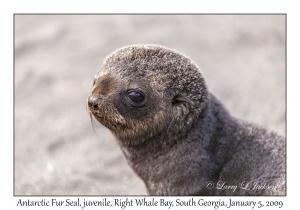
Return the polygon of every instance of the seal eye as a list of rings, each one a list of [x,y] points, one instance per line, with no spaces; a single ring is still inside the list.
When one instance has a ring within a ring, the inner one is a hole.
[[[137,103],[141,103],[144,99],[144,98],[143,94],[137,91],[130,91],[127,95],[127,96],[132,102]]]

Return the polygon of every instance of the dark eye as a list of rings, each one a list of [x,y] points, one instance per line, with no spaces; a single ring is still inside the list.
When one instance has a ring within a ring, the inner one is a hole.
[[[96,82],[96,78],[93,82],[93,86],[94,86]]]
[[[135,103],[139,103],[143,101],[144,99],[144,98],[143,94],[137,91],[132,91],[128,93],[127,96],[131,101]]]

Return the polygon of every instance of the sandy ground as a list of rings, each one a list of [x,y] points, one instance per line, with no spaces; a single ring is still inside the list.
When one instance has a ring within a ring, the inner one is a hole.
[[[134,44],[160,44],[177,50],[187,55],[200,66],[210,90],[218,96],[234,116],[256,123],[285,136],[285,15],[242,15],[218,15],[100,15],[15,15],[15,171],[15,195],[145,195],[146,191],[143,183],[134,173],[127,163],[111,134],[105,127],[99,125],[93,130],[86,107],[86,98],[91,90],[94,76],[98,71],[105,56],[119,47]]]

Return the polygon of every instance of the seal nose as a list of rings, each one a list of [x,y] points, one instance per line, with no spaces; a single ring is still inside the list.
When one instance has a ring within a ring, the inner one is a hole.
[[[88,105],[90,109],[92,109],[96,110],[98,108],[99,98],[93,97],[89,97],[88,101]]]

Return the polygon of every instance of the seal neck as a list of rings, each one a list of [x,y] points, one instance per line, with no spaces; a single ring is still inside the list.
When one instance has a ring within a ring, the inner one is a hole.
[[[144,181],[146,184],[150,194],[170,194],[162,191],[167,187],[158,183],[163,183],[168,186],[172,185],[175,194],[180,195],[180,187],[187,189],[183,194],[195,194],[203,192],[207,193],[205,187],[206,180],[212,181],[217,180],[224,166],[232,157],[235,151],[236,138],[234,140],[234,134],[238,126],[237,122],[214,96],[210,94],[206,112],[203,118],[194,120],[189,131],[185,132],[186,136],[176,136],[172,135],[167,132],[162,132],[152,138],[145,141],[142,144],[129,146],[121,144],[121,148],[129,164]],[[186,182],[182,180],[191,180]]]

